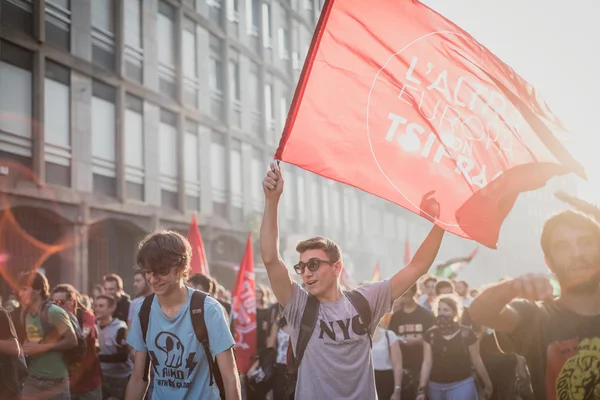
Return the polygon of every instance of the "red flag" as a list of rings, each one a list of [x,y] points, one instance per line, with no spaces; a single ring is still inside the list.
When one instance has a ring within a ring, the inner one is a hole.
[[[495,248],[502,223],[520,192],[540,188],[553,176],[573,172],[585,177],[583,169],[571,156],[560,141],[570,139],[569,134],[543,101],[538,98],[533,87],[462,29],[416,0],[329,0],[324,7],[275,158],[295,165],[331,179],[353,186],[393,202],[417,214],[421,198],[433,189],[442,212],[436,223],[448,231]]]
[[[381,276],[380,265],[378,261],[376,264],[370,280],[372,282],[377,282],[381,280]]]
[[[187,238],[192,248],[192,256],[190,265],[191,267],[190,275],[197,273],[201,273],[209,276],[209,271],[207,259],[204,246],[197,222],[196,215],[194,214],[187,233]]]
[[[404,260],[404,264],[407,265],[409,264],[412,259],[411,251],[410,247],[410,243],[408,237],[408,235],[405,240]]]
[[[232,300],[233,307],[234,329],[234,336],[236,344],[236,359],[239,372],[245,374],[249,369],[253,363],[252,357],[257,353],[256,303],[255,281],[254,266],[254,260],[251,234],[249,234],[245,253],[237,275],[236,283],[233,290],[234,296]]]

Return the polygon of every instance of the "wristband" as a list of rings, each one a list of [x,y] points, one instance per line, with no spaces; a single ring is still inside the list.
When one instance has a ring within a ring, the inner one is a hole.
[[[424,394],[425,394],[425,388],[423,387],[419,387],[417,393],[417,395]]]
[[[393,388],[396,390],[401,390],[402,388],[402,386],[401,385],[397,385]]]

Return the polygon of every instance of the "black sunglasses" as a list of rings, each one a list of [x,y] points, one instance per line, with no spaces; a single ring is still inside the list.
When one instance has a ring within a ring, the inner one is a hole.
[[[169,275],[170,272],[172,267],[166,267],[162,266],[160,267],[146,268],[141,270],[146,274],[150,274],[153,273],[154,275],[165,276]]]
[[[333,263],[327,260],[322,260],[317,258],[313,258],[304,263],[300,261],[298,264],[297,263],[294,267],[295,272],[299,275],[303,274],[306,268],[307,268],[312,272],[317,271],[315,270],[319,269],[320,265],[324,263],[327,264],[332,265]]]

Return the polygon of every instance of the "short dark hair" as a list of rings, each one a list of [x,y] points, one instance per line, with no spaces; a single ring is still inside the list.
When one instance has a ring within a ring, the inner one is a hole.
[[[161,269],[180,268],[181,276],[186,281],[188,277],[192,252],[191,246],[186,238],[178,232],[169,230],[160,230],[150,234],[140,242],[136,261],[139,268],[144,269],[151,269],[150,266],[155,266]]]
[[[321,236],[317,236],[309,239],[298,242],[296,247],[296,251],[301,254],[308,250],[312,250],[319,249],[324,251],[329,259],[330,262],[334,263],[338,261],[342,261],[342,255],[341,248],[336,243],[329,239]]]
[[[114,297],[107,295],[101,294],[103,295],[99,295],[96,299],[96,301],[100,299],[102,299],[106,300],[109,307],[114,307],[116,304],[116,300]]]
[[[432,275],[427,275],[423,281],[423,285],[427,284],[428,282],[432,281],[437,284],[438,278]]]
[[[215,283],[211,278],[204,274],[200,273],[196,273],[189,277],[188,282],[193,285],[202,287],[203,291],[204,291],[212,295],[214,295],[216,291],[216,287]]]
[[[145,278],[145,272],[142,270],[136,269],[134,272],[133,276],[135,277],[136,275],[140,275]]]
[[[122,290],[123,288],[123,283],[122,279],[119,275],[112,273],[113,274],[108,274],[103,277],[103,281],[106,282],[116,282],[117,286],[117,289]]]
[[[445,288],[450,288],[453,292],[454,290],[454,286],[451,281],[444,279],[443,279],[436,282],[435,287],[436,294],[440,295],[441,290]]]
[[[67,294],[67,298],[70,300],[74,299],[74,300],[78,301],[80,300],[80,296],[79,292],[71,285],[69,284],[59,284],[54,287],[52,291],[53,295],[55,293],[65,293]]]
[[[34,291],[38,291],[42,299],[45,300],[49,298],[50,292],[50,286],[46,276],[41,273],[37,271],[32,271],[24,273],[19,279],[18,283],[20,287],[31,287]]]
[[[564,226],[588,230],[592,233],[600,245],[600,225],[596,220],[581,212],[570,210],[565,210],[554,215],[547,219],[544,225],[540,240],[542,249],[545,257],[550,258],[550,246],[551,248],[550,237],[557,228]]]
[[[459,280],[454,283],[455,286],[459,284],[463,284],[468,291],[469,286],[467,282],[464,280]]]

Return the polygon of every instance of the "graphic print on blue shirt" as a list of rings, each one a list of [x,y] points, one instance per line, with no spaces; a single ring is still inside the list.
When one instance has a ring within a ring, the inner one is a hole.
[[[173,318],[167,318],[162,311],[156,297],[153,301],[151,310],[146,343],[144,343],[139,318],[140,304],[136,310],[127,341],[136,351],[148,352],[154,373],[154,397],[161,399],[173,398],[182,399],[219,399],[219,391],[216,385],[210,386],[210,377],[207,359],[201,344],[197,340],[193,328],[190,315],[190,302],[193,289],[189,289],[187,302]],[[218,354],[229,349],[235,344],[229,329],[221,305],[208,295],[205,300],[205,320],[209,337],[211,352],[214,357]]]

